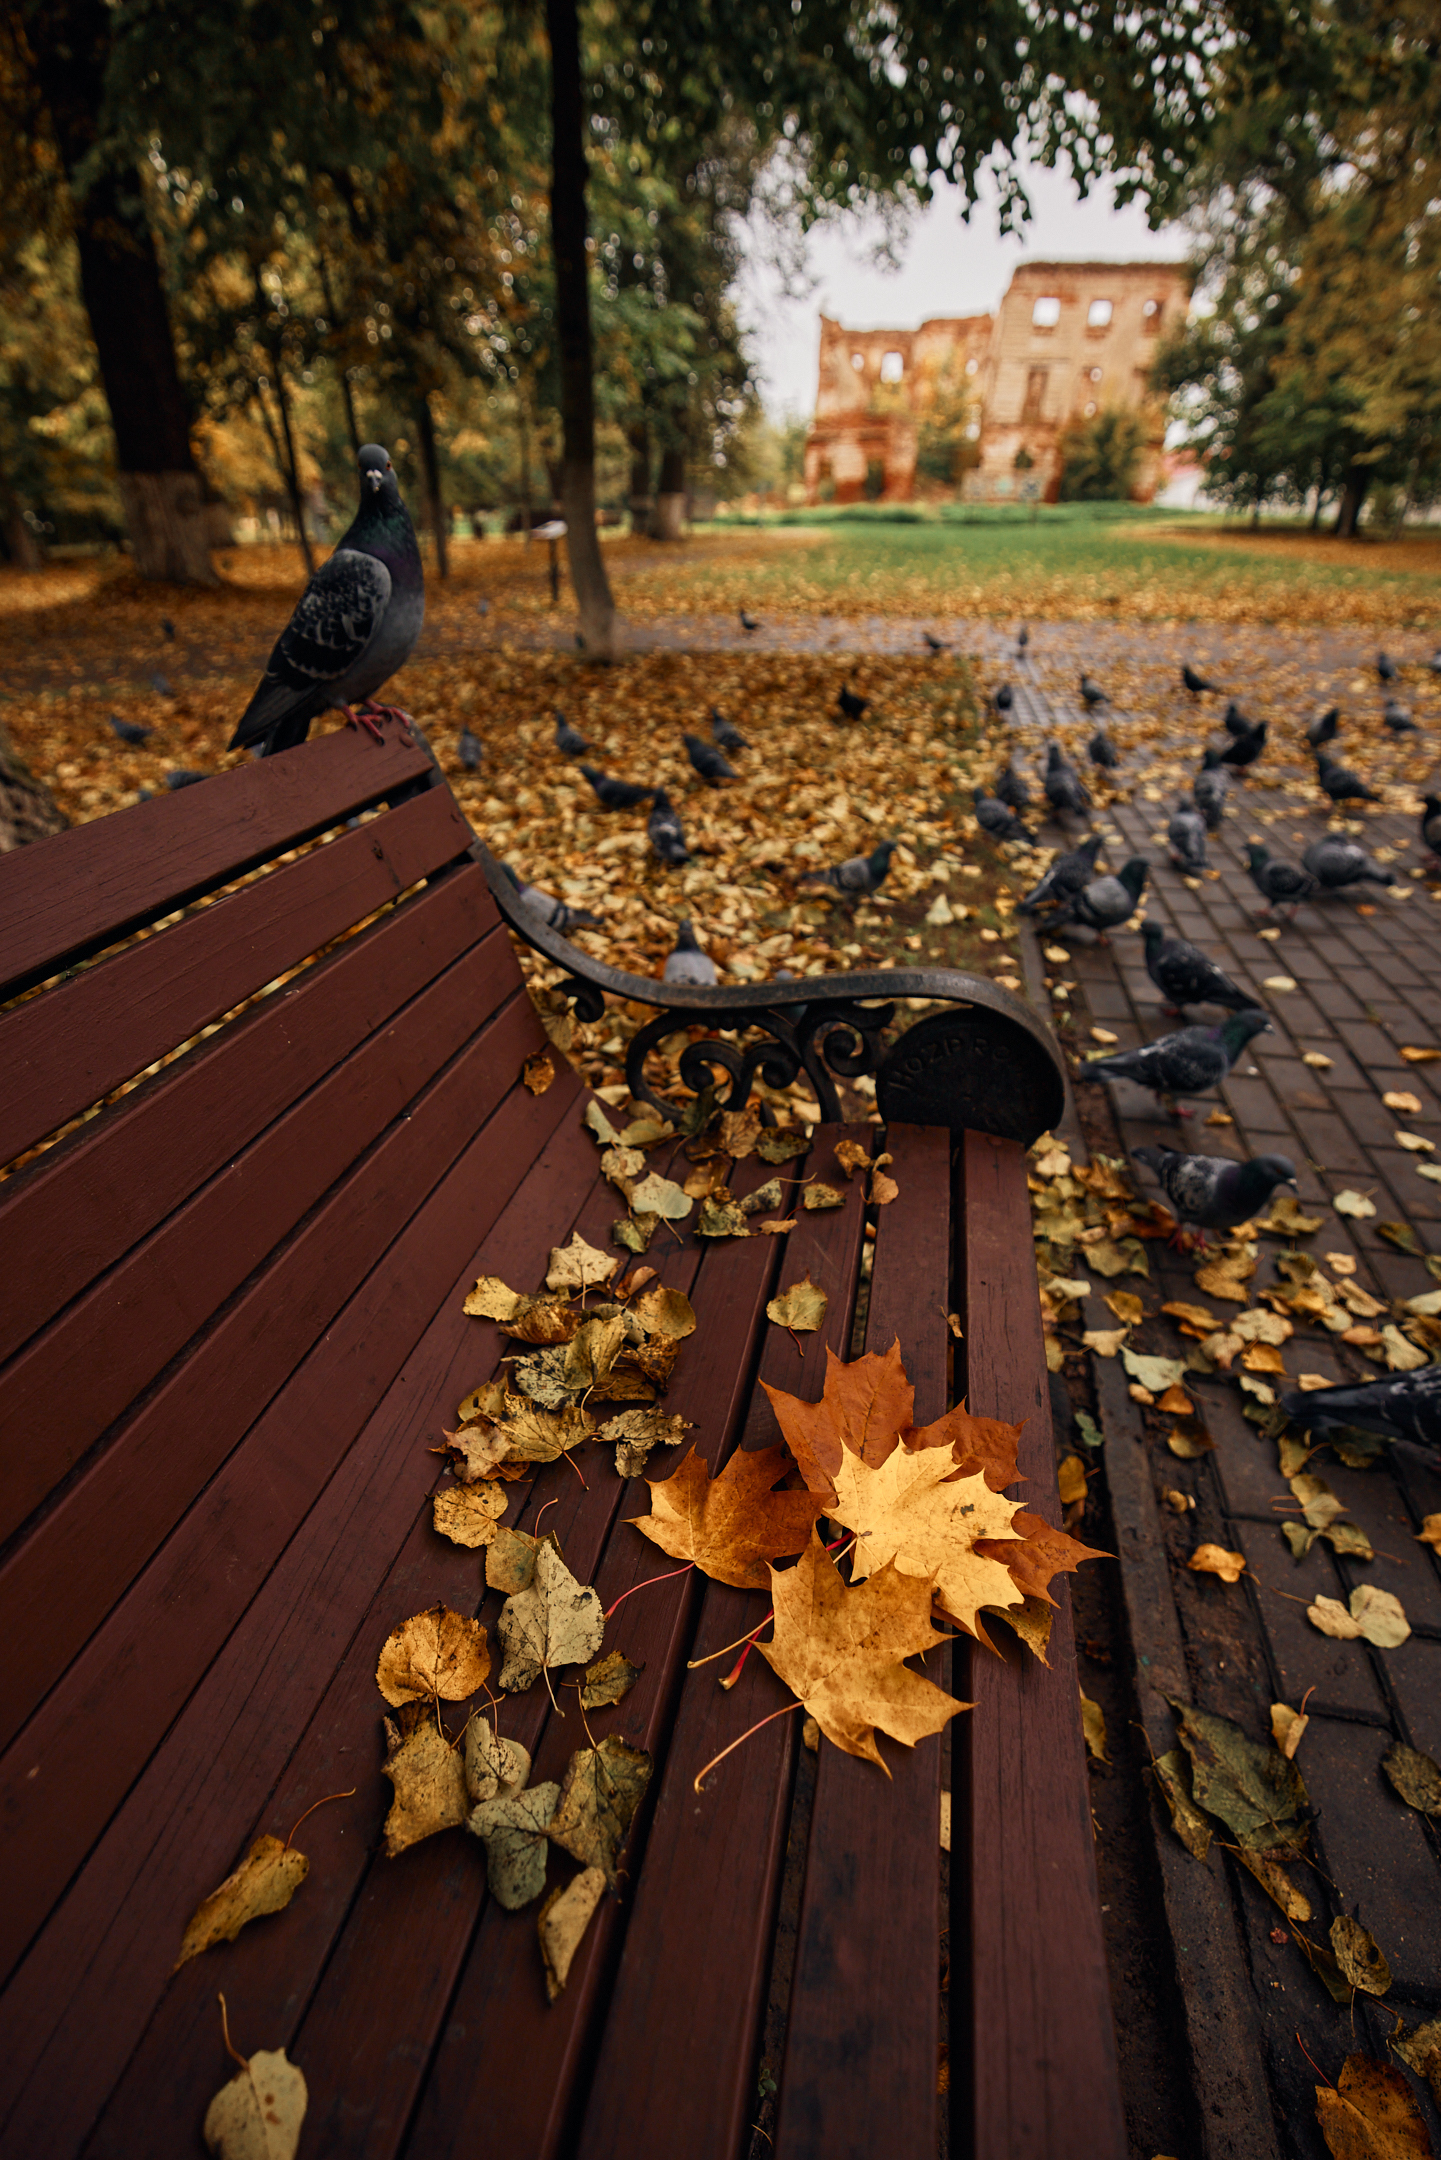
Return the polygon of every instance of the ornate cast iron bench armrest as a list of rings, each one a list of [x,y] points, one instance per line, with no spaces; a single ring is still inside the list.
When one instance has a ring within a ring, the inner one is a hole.
[[[583,1021],[600,1019],[607,995],[657,1008],[657,1018],[638,1031],[627,1048],[626,1079],[634,1097],[662,1108],[645,1078],[648,1051],[681,1028],[699,1026],[714,1032],[689,1046],[681,1059],[681,1078],[697,1090],[727,1074],[722,1107],[735,1111],[746,1103],[757,1075],[769,1087],[785,1088],[806,1074],[826,1122],[840,1121],[834,1078],[874,1074],[878,1109],[885,1120],[987,1132],[1028,1145],[1060,1120],[1064,1104],[1064,1067],[1053,1037],[1020,1000],[980,978],[953,970],[884,970],[715,987],[673,985],[635,976],[591,959],[522,904],[509,875],[478,840],[471,852],[483,869],[500,912],[517,937],[567,972],[561,987]],[[949,1007],[888,1038],[899,998],[941,1002]],[[722,1041],[720,1033],[760,1038],[744,1043]]]

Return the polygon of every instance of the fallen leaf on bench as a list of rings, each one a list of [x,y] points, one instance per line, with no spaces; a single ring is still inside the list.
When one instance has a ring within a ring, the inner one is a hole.
[[[774,1492],[773,1487],[791,1466],[785,1448],[774,1446],[760,1450],[735,1449],[717,1478],[712,1479],[705,1459],[692,1448],[670,1478],[649,1483],[651,1513],[631,1522],[671,1557],[692,1562],[708,1575],[741,1588],[766,1587],[768,1559],[801,1553],[826,1502],[825,1496],[809,1491]]]
[[[545,1886],[549,1828],[555,1811],[560,1789],[553,1780],[522,1791],[495,1797],[479,1803],[467,1817],[467,1828],[485,1844],[487,1888],[505,1910],[517,1910],[541,1895]]]
[[[1359,1586],[1351,1593],[1349,1608],[1326,1596],[1317,1596],[1307,1608],[1307,1617],[1325,1635],[1342,1640],[1363,1637],[1377,1647],[1396,1648],[1409,1637],[1411,1631],[1400,1603],[1393,1595],[1368,1583]]]
[[[504,1513],[509,1500],[499,1485],[492,1480],[455,1486],[436,1494],[433,1503],[433,1527],[441,1534],[462,1547],[474,1548],[488,1545],[495,1536],[498,1517]]]
[[[603,1147],[619,1144],[621,1136],[609,1119],[602,1104],[593,1098],[588,1104],[583,1116],[582,1123]]]
[[[642,1151],[615,1145],[602,1152],[600,1167],[603,1177],[618,1188],[627,1199],[634,1184],[645,1172],[646,1159]]]
[[[221,1941],[232,1941],[250,1920],[285,1909],[309,1870],[307,1856],[267,1834],[254,1841],[238,1867],[200,1903],[186,1928],[174,1970]]]
[[[825,1379],[821,1401],[813,1404],[762,1382],[789,1447],[810,1490],[830,1494],[845,1451],[849,1449],[877,1465],[900,1445],[903,1432],[910,1446],[951,1446],[961,1433],[944,1420],[921,1436],[910,1426],[914,1411],[914,1390],[905,1372],[897,1339],[885,1354],[869,1353],[851,1362],[842,1361],[827,1345]]]
[[[808,1274],[800,1281],[791,1285],[782,1293],[768,1301],[766,1309],[768,1318],[773,1322],[797,1332],[813,1332],[823,1326],[828,1308],[828,1298],[824,1290],[812,1283]]]
[[[827,1183],[818,1182],[805,1187],[802,1196],[802,1207],[809,1211],[820,1211],[839,1207],[844,1204],[844,1194]]]
[[[717,1136],[721,1147],[725,1154],[736,1160],[744,1160],[755,1151],[762,1129],[759,1107],[753,1105],[739,1111],[723,1113],[718,1121]]]
[[[825,1511],[859,1536],[852,1559],[853,1580],[862,1580],[891,1562],[906,1578],[924,1578],[943,1612],[972,1635],[981,1606],[1003,1609],[1020,1603],[1024,1594],[1001,1561],[976,1550],[978,1540],[1009,1542],[1017,1536],[1010,1523],[1019,1506],[992,1492],[983,1475],[957,1476],[951,1455],[942,1450],[896,1451],[876,1469],[846,1450],[835,1477],[835,1499]]]
[[[514,1477],[526,1463],[551,1461],[594,1436],[594,1425],[588,1414],[568,1399],[571,1389],[563,1386],[559,1391],[563,1407],[552,1411],[520,1397],[507,1397],[507,1414],[500,1419],[484,1421],[488,1429],[479,1433],[470,1446],[467,1459],[470,1472]],[[460,1446],[467,1428],[447,1438],[453,1448]],[[517,1364],[517,1378],[521,1378],[521,1363],[528,1371],[540,1361],[528,1359]],[[545,1352],[545,1356],[560,1362],[564,1354],[558,1349]]]
[[[837,1163],[849,1181],[857,1171],[865,1168],[870,1160],[870,1150],[865,1144],[854,1140],[844,1138],[836,1142],[834,1152]]]
[[[1051,1607],[1056,1602],[1049,1596],[1049,1585],[1056,1572],[1075,1572],[1085,1560],[1109,1556],[1090,1547],[1024,1509],[1012,1516],[1010,1527],[1016,1539],[996,1543],[978,1542],[977,1549],[983,1556],[1000,1561],[1018,1590]],[[1004,1617],[1012,1618],[1008,1608]]]
[[[464,1824],[471,1809],[462,1754],[439,1727],[431,1704],[414,1702],[404,1705],[397,1720],[383,1719],[388,1752],[382,1768],[394,1787],[394,1798],[384,1825],[384,1850],[390,1858],[439,1831]]]
[[[506,1396],[504,1379],[484,1383],[466,1396],[457,1409],[457,1421],[462,1424],[484,1417],[496,1418],[502,1414]]]
[[[545,1285],[550,1289],[583,1288],[609,1282],[618,1265],[614,1257],[596,1250],[575,1231],[568,1245],[551,1249]]]
[[[903,1662],[946,1639],[931,1625],[932,1580],[900,1573],[890,1561],[855,1587],[847,1587],[815,1530],[796,1568],[771,1571],[776,1623],[773,1641],[756,1647],[836,1747],[886,1768],[875,1738],[880,1730],[909,1746],[944,1727],[953,1715],[972,1706],[955,1700]]]
[[[1334,2160],[1431,2160],[1432,2148],[1429,2132],[1402,2073],[1386,2064],[1355,2054],[1346,2057],[1336,2088],[1316,2085],[1316,2118]]]
[[[878,1165],[872,1172],[869,1195],[870,1203],[877,1206],[885,1206],[891,1204],[899,1195],[900,1189],[898,1183],[883,1169]]]
[[[1228,1550],[1214,1543],[1203,1543],[1196,1548],[1186,1563],[1188,1571],[1214,1574],[1230,1585],[1237,1583],[1245,1572],[1246,1562],[1244,1553]]]
[[[489,1673],[491,1662],[485,1627],[473,1619],[441,1605],[412,1617],[391,1633],[381,1651],[376,1672],[376,1682],[385,1701],[392,1706],[424,1700],[462,1701],[477,1692]]]
[[[605,1620],[595,1589],[578,1583],[552,1546],[544,1542],[537,1556],[532,1585],[508,1598],[496,1626],[505,1654],[499,1685],[508,1692],[525,1689],[538,1678],[543,1668],[589,1663],[601,1646]]]
[[[1180,1740],[1192,1762],[1192,1794],[1198,1804],[1227,1825],[1244,1848],[1278,1857],[1300,1854],[1309,1835],[1302,1815],[1310,1803],[1298,1768],[1275,1750],[1253,1741],[1232,1721],[1168,1697],[1176,1717]]]
[[[1101,1706],[1080,1692],[1080,1701],[1083,1733],[1087,1751],[1091,1758],[1102,1763],[1110,1763],[1106,1751],[1106,1730],[1104,1716]]]
[[[563,1345],[573,1339],[585,1317],[582,1307],[563,1297],[541,1295],[520,1299],[511,1315],[499,1320],[500,1332],[509,1338],[533,1346]]]
[[[576,1875],[570,1883],[553,1890],[538,1914],[537,1928],[545,1971],[548,2000],[553,2004],[564,1989],[572,1961],[606,1886],[602,1870],[589,1868]]]
[[[703,1199],[696,1225],[696,1236],[709,1238],[732,1237],[750,1237],[751,1229],[743,1210],[732,1198],[727,1187],[720,1184]]]
[[[1405,1803],[1423,1814],[1441,1817],[1441,1767],[1429,1756],[1400,1742],[1393,1742],[1381,1759],[1381,1766],[1394,1789]]]
[[[220,2160],[294,2160],[308,2104],[308,2093],[304,2076],[283,2050],[257,2050],[234,2078],[217,2092],[207,2108],[202,2133],[208,2151]]]
[[[567,1766],[549,1837],[585,1866],[600,1869],[608,1886],[616,1887],[616,1861],[652,1775],[653,1758],[613,1733],[597,1746],[577,1749]]]
[[[680,1340],[692,1334],[696,1327],[696,1316],[690,1301],[680,1290],[657,1283],[631,1302],[628,1309],[648,1334],[659,1335]]]
[[[1260,1885],[1289,1921],[1295,1923],[1308,1924],[1313,1914],[1309,1901],[1291,1881],[1279,1863],[1238,1846],[1231,1849],[1237,1859]]]
[[[626,1479],[643,1475],[647,1457],[654,1447],[679,1445],[690,1427],[688,1421],[677,1415],[669,1415],[657,1409],[630,1410],[608,1420],[600,1427],[597,1437],[616,1446],[615,1464],[618,1475]]]
[[[613,1223],[610,1234],[614,1242],[633,1253],[644,1254],[661,1220],[658,1214],[650,1214],[639,1218],[627,1217],[619,1218]]]
[[[508,1321],[519,1307],[528,1301],[519,1293],[511,1289],[498,1276],[487,1276],[479,1279],[464,1301],[463,1312],[469,1316]]]
[[[1213,1837],[1211,1826],[1191,1797],[1187,1758],[1181,1750],[1173,1749],[1154,1759],[1151,1766],[1168,1808],[1175,1833],[1193,1857],[1205,1862]]]
[[[487,1588],[506,1597],[528,1588],[534,1578],[535,1558],[542,1541],[538,1538],[514,1528],[503,1528],[497,1532],[486,1553],[485,1570]]]
[[[739,1203],[743,1215],[749,1216],[767,1209],[780,1209],[783,1203],[782,1181],[776,1176],[747,1195]]]
[[[1026,1596],[1020,1604],[1001,1611],[994,1608],[981,1608],[983,1616],[993,1611],[1009,1626],[1019,1639],[1041,1663],[1049,1668],[1049,1661],[1045,1654],[1049,1644],[1053,1615],[1053,1602],[1041,1597]]]
[[[1332,1951],[1343,1977],[1355,1988],[1374,1997],[1385,1996],[1391,1985],[1391,1975],[1386,1959],[1370,1933],[1356,1920],[1343,1914],[1333,1920],[1329,1933]]]
[[[677,1127],[671,1122],[661,1118],[654,1112],[646,1111],[626,1125],[619,1137],[621,1144],[627,1147],[640,1148],[648,1147],[675,1136]]]
[[[756,1151],[762,1160],[770,1164],[779,1165],[806,1153],[809,1143],[805,1136],[799,1133],[771,1128],[763,1130],[757,1143]]]
[[[633,1687],[643,1668],[635,1666],[619,1651],[614,1651],[587,1668],[580,1694],[581,1704],[586,1711],[618,1704]]]
[[[652,1171],[631,1189],[629,1197],[632,1210],[638,1214],[654,1214],[666,1220],[681,1220],[692,1212],[693,1202],[681,1186]]]
[[[548,1052],[542,1051],[527,1057],[522,1067],[521,1078],[524,1086],[533,1096],[540,1096],[550,1087],[555,1078],[555,1069]]]
[[[463,1761],[467,1791],[472,1802],[476,1804],[498,1797],[507,1797],[524,1789],[530,1774],[531,1760],[529,1752],[517,1741],[496,1735],[488,1718],[478,1715],[469,1720],[464,1736]]]

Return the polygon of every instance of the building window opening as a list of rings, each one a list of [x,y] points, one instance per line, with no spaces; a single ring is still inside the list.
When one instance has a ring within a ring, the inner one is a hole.
[[[1084,371],[1087,379],[1093,383],[1099,383],[1102,379],[1102,369],[1098,366],[1094,366]]]
[[[1103,329],[1110,326],[1113,316],[1113,303],[1108,299],[1095,299],[1089,304],[1087,316],[1087,327],[1091,329]]]
[[[1044,330],[1052,329],[1058,324],[1061,310],[1060,297],[1044,296],[1036,299],[1033,305],[1032,316],[1033,327]]]
[[[883,354],[880,367],[880,378],[883,383],[896,383],[902,381],[904,374],[904,362],[902,353],[898,351],[891,351]]]
[[[1087,401],[1084,406],[1084,416],[1088,418],[1093,417],[1097,411],[1097,405],[1095,401]]]
[[[1039,368],[1028,371],[1022,418],[1028,420],[1037,419],[1041,415],[1047,379],[1047,369]]]
[[[1142,309],[1142,331],[1147,334],[1155,334],[1160,328],[1163,312],[1162,303],[1152,299],[1145,302]]]
[[[979,363],[975,356],[972,356],[967,359],[964,372],[969,376],[974,376],[978,371]]]
[[[853,352],[851,356],[851,365],[855,371],[860,372],[864,370],[865,362],[863,353]]]

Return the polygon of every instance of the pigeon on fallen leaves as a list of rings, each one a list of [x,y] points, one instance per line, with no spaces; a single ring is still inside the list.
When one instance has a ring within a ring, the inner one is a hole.
[[[713,786],[726,779],[735,779],[739,777],[722,752],[693,734],[684,733],[683,742],[691,765],[700,777]]]
[[[1280,1396],[1280,1405],[1288,1419],[1310,1430],[1347,1425],[1379,1433],[1441,1453],[1441,1364],[1432,1363],[1416,1370],[1368,1382],[1348,1383],[1313,1391],[1289,1390]]]
[[[824,870],[807,873],[799,883],[819,882],[827,884],[847,896],[857,897],[875,892],[885,880],[889,870],[891,857],[898,843],[886,839],[868,856],[857,856]]]
[[[1038,909],[1066,905],[1091,880],[1103,842],[1100,836],[1091,836],[1076,850],[1055,859],[1034,888],[1017,904],[1021,913],[1032,914]]]
[[[1108,932],[1128,920],[1139,903],[1149,867],[1144,858],[1134,857],[1126,862],[1118,874],[1089,880],[1073,897],[1069,906],[1069,919],[1097,931],[1101,943],[1108,943]]]
[[[1047,768],[1044,778],[1044,791],[1053,808],[1059,813],[1082,815],[1092,806],[1092,797],[1058,743],[1052,743],[1049,748]]]
[[[1206,847],[1206,822],[1198,809],[1181,797],[1168,824],[1167,835],[1173,862],[1185,872],[1196,876],[1208,866]]]
[[[1209,749],[1204,754],[1202,769],[1193,779],[1192,788],[1193,797],[1209,831],[1219,830],[1224,815],[1228,791],[1228,775],[1222,766],[1219,752]]]
[[[681,821],[664,790],[656,790],[647,826],[648,836],[653,853],[666,865],[676,867],[684,865],[690,858]]]
[[[1028,809],[1031,799],[1030,791],[1022,775],[1016,771],[1013,763],[1008,761],[998,776],[994,788],[994,797],[1018,813],[1023,813]]]
[[[608,776],[598,768],[582,762],[579,768],[603,806],[608,809],[617,810],[634,808],[656,796],[656,789]]]
[[[1381,797],[1373,790],[1353,771],[1332,758],[1323,750],[1316,754],[1317,782],[1333,803],[1351,800],[1380,801]]]
[[[947,642],[937,639],[928,629],[921,633],[928,650],[934,655],[939,655],[950,649]]]
[[[1226,1077],[1252,1037],[1270,1028],[1271,1022],[1261,1010],[1250,1008],[1231,1016],[1219,1027],[1196,1026],[1179,1030],[1141,1048],[1119,1052],[1089,1062],[1084,1069],[1086,1077],[1099,1076],[1128,1079],[1151,1090],[1159,1101],[1171,1105],[1173,1097],[1198,1095],[1217,1085]],[[1186,1111],[1173,1108],[1172,1115],[1191,1115]]]
[[[109,717],[109,726],[120,741],[131,746],[138,746],[146,742],[154,732],[153,727],[125,721],[112,713]]]
[[[563,935],[568,935],[577,928],[601,928],[599,920],[585,910],[574,909],[538,887],[525,883],[509,864],[504,864],[505,872],[515,889],[520,905],[528,912],[536,916],[548,927]]]
[[[1259,758],[1265,746],[1268,724],[1262,720],[1249,732],[1234,739],[1227,749],[1221,753],[1221,763],[1242,772]]]
[[[1210,1005],[1237,1012],[1256,1007],[1256,1000],[1244,991],[1193,942],[1167,932],[1159,922],[1149,920],[1142,925],[1146,970],[1171,1008],[1180,1015],[1187,1006]]]
[[[1307,744],[1315,750],[1336,739],[1340,714],[1340,706],[1333,705],[1309,725],[1306,731]]]
[[[1384,650],[1378,652],[1376,660],[1376,670],[1379,678],[1383,684],[1388,684],[1398,679],[1401,671],[1397,665]]]
[[[1133,1150],[1135,1159],[1152,1169],[1177,1220],[1203,1231],[1231,1229],[1261,1213],[1278,1185],[1295,1182],[1295,1166],[1285,1156],[1268,1154],[1243,1162],[1202,1155],[1189,1155],[1166,1147],[1146,1145]]]
[[[755,618],[743,608],[739,610],[739,620],[744,631],[751,634],[760,628],[760,620]]]
[[[1087,745],[1088,757],[1095,766],[1103,770],[1115,770],[1120,763],[1119,752],[1103,726],[1096,730]]]
[[[1324,890],[1340,890],[1358,883],[1371,882],[1390,887],[1396,883],[1394,874],[1354,841],[1339,833],[1325,833],[1304,851],[1302,859],[1304,866]]]
[[[848,686],[843,684],[838,691],[837,706],[843,717],[849,720],[859,720],[868,708],[871,700],[853,693]]]
[[[463,768],[470,773],[480,770],[483,759],[483,749],[481,741],[466,724],[459,732],[457,745],[459,757]]]
[[[1227,732],[1235,739],[1241,739],[1253,732],[1256,724],[1245,713],[1235,700],[1230,700],[1223,716],[1223,724]]]
[[[164,780],[166,787],[172,791],[177,791],[200,782],[207,777],[205,773],[191,769],[174,769],[165,773]]]
[[[1008,842],[1018,841],[1030,843],[1032,836],[1018,816],[997,797],[987,795],[981,786],[973,788],[973,799],[977,821],[983,830],[999,841]]]
[[[1223,694],[1220,687],[1201,675],[1187,663],[1182,666],[1181,674],[1184,687],[1193,697],[1204,693]]]
[[[1389,732],[1395,736],[1420,731],[1409,707],[1393,697],[1387,697],[1383,707],[1383,723]]]
[[[1270,910],[1288,906],[1293,917],[1297,906],[1312,898],[1317,889],[1317,881],[1310,873],[1278,857],[1273,857],[1263,845],[1253,843],[1248,848],[1248,871],[1254,884],[1266,900]]]
[[[568,721],[563,713],[556,710],[555,746],[566,757],[582,757],[590,746],[587,741]]]
[[[747,740],[736,727],[721,714],[718,709],[712,707],[711,716],[712,735],[715,741],[722,749],[733,753],[747,748]]]
[[[313,720],[334,706],[377,735],[375,695],[409,657],[424,620],[424,578],[416,537],[386,449],[371,443],[359,455],[360,499],[356,516],[331,555],[310,580],[271,655],[261,680],[230,742],[231,749],[261,744],[261,755],[272,755],[303,743]]]
[[[1434,858],[1441,860],[1441,796],[1429,793],[1424,799],[1424,807],[1420,827],[1420,835],[1423,844]]]
[[[176,636],[176,630],[173,621],[167,617],[161,617],[160,622],[160,628],[167,641],[173,641]]]
[[[666,983],[707,987],[715,985],[717,978],[716,965],[699,946],[695,938],[691,921],[687,918],[678,923],[676,946],[664,962],[663,979]]]
[[[1111,702],[1107,692],[1092,678],[1087,673],[1082,673],[1079,680],[1080,694],[1088,710]]]

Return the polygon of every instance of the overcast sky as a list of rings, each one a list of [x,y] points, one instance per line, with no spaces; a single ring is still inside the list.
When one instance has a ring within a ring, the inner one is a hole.
[[[787,298],[780,275],[754,256],[743,279],[742,306],[767,408],[777,419],[788,413],[808,418],[815,404],[820,312],[838,317],[849,327],[913,328],[929,317],[994,312],[1019,261],[1073,258],[1179,260],[1187,254],[1185,235],[1175,226],[1152,232],[1139,205],[1117,210],[1109,192],[1098,189],[1079,201],[1071,181],[1060,173],[1034,168],[1027,178],[1034,216],[1021,238],[1001,239],[993,197],[978,204],[968,226],[960,220],[955,191],[948,191],[917,218],[901,245],[898,270],[877,269],[870,258],[877,228],[850,219],[812,234],[807,248],[807,267],[814,289],[803,299]]]

